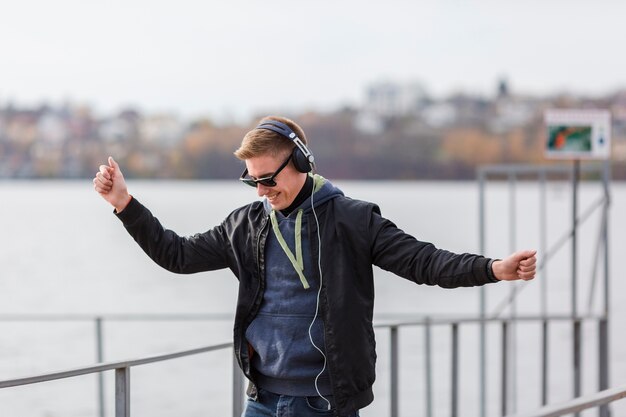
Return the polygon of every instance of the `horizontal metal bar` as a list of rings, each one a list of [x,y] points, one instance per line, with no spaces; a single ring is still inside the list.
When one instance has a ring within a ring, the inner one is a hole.
[[[25,314],[0,314],[0,322],[23,321],[65,321],[69,322],[76,321],[94,321],[98,319],[105,321],[157,321],[218,320],[231,320],[232,316],[228,314],[142,314],[96,315],[67,314],[63,315]],[[437,318],[430,316],[420,316],[413,314],[385,314],[376,316],[375,320],[385,321],[375,324],[374,328],[388,328],[394,326],[412,326],[429,324],[448,325],[456,322],[461,323],[500,322],[504,320],[512,320],[509,318],[489,317],[482,319],[478,316],[472,317],[462,316],[448,316]],[[533,321],[548,320],[563,321],[572,320],[572,315],[552,315],[548,316],[517,316],[516,321]],[[596,320],[605,318],[604,315],[586,314],[588,315],[577,316],[577,319],[586,320]]]
[[[196,320],[200,321],[209,320],[233,320],[233,314],[220,313],[202,314],[115,314],[99,315],[77,314],[0,314],[0,322],[5,321],[93,321],[99,319],[107,321],[192,321]]]
[[[605,318],[603,315],[591,314],[582,315],[574,317],[565,315],[526,315],[528,316],[521,315],[514,318],[508,317],[490,317],[482,318],[478,316],[474,317],[456,317],[434,318],[433,317],[416,320],[388,323],[379,323],[374,325],[375,328],[403,327],[414,326],[419,326],[428,324],[433,325],[449,325],[455,323],[471,324],[473,323],[490,322],[495,323],[519,321],[524,322],[541,322],[545,320],[550,321],[566,321],[579,320],[584,321],[588,320],[595,321]]]
[[[163,361],[228,348],[232,348],[232,343],[221,344],[209,346],[188,350],[152,356],[136,359],[104,363],[83,367],[43,374],[27,377],[9,380],[0,381],[0,389],[5,388],[38,383],[90,374],[100,372],[122,368],[128,368],[145,364]]]
[[[547,406],[533,412],[525,414],[518,414],[514,416],[506,416],[509,417],[556,417],[568,414],[582,411],[586,409],[612,402],[620,399],[626,397],[626,385],[622,385],[622,386],[606,390],[593,394],[577,398],[568,402]]]
[[[493,165],[487,165],[478,167],[477,170],[478,174],[483,177],[490,175],[505,175],[510,173],[523,174],[539,174],[543,173],[550,174],[563,174],[570,175],[572,170],[571,165],[567,164],[553,165],[540,165],[514,164],[506,165],[497,164]],[[597,164],[585,164],[581,166],[581,172],[602,172],[604,166]]]

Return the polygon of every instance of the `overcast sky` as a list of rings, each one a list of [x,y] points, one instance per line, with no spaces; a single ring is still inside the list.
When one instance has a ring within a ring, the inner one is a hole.
[[[522,1],[394,0],[319,0],[315,1],[293,0],[131,0],[97,1],[75,0],[13,0],[0,5],[0,106],[10,100],[20,104],[71,101],[91,104],[97,111],[106,112],[131,104],[149,112],[169,111],[185,116],[244,117],[252,112],[308,108],[324,110],[362,102],[367,84],[381,80],[420,81],[435,98],[456,91],[493,95],[498,78],[506,76],[513,91],[542,95],[558,91],[597,95],[626,87],[626,1],[526,0]]]

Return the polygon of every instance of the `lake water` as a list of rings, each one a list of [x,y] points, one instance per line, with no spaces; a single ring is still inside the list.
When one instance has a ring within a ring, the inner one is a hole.
[[[142,313],[168,314],[199,313],[233,314],[237,282],[228,270],[185,276],[174,275],[153,264],[129,237],[105,201],[96,194],[88,181],[0,181],[0,315],[31,314],[54,315]],[[472,182],[336,182],[351,197],[377,202],[385,215],[410,234],[457,252],[478,252],[478,186]],[[132,414],[151,417],[230,415],[231,352],[223,351],[132,369]],[[94,327],[92,322],[0,321],[0,380],[92,364],[95,360]],[[184,235],[203,231],[220,222],[230,211],[256,198],[254,191],[233,181],[163,182],[129,181],[131,192],[154,212],[164,225]],[[112,321],[105,323],[105,360],[117,360],[231,341],[231,320],[212,321]],[[84,417],[96,415],[96,376],[89,376],[0,391],[0,417]],[[376,317],[396,315],[477,315],[479,295],[478,289],[445,290],[418,286],[376,269]],[[504,184],[493,184],[487,190],[487,256],[504,257],[514,248],[539,247],[538,190],[529,184],[518,184],[516,203],[518,217],[515,243],[507,238],[509,198]],[[626,339],[620,325],[626,315],[624,265],[620,260],[626,249],[626,184],[613,183],[610,228],[611,250],[611,386],[626,384]],[[519,314],[539,314],[541,279],[545,279],[549,313],[569,313],[570,304],[570,247],[568,243],[543,273],[520,293],[516,307]],[[400,332],[402,361],[401,416],[421,416],[424,412],[422,328]],[[536,325],[519,325],[521,344],[516,353],[519,362],[517,410],[526,411],[539,407],[539,339]],[[570,327],[554,325],[550,348],[550,402],[565,401],[571,397],[571,363]],[[477,415],[477,357],[476,329],[469,326],[461,331],[461,416]],[[449,415],[449,328],[437,328],[433,330],[435,416]],[[579,271],[579,310],[586,313],[599,223],[598,211],[580,228]],[[569,183],[551,183],[548,188],[548,242],[551,246],[566,232],[571,220]],[[377,331],[379,362],[374,404],[362,411],[363,417],[388,415],[388,332],[381,330]],[[595,365],[596,327],[585,325],[583,383],[585,393],[593,392],[598,384]],[[489,415],[497,415],[499,404],[499,353],[497,344],[489,347]],[[488,288],[488,311],[492,311],[508,293],[512,284],[502,283]],[[598,184],[582,184],[580,201],[581,213],[602,193]],[[113,416],[113,377],[107,372],[108,415]],[[602,308],[599,286],[590,311],[597,312]],[[614,405],[615,415],[626,415],[626,406],[619,402]],[[490,331],[490,339],[497,341],[498,331]]]

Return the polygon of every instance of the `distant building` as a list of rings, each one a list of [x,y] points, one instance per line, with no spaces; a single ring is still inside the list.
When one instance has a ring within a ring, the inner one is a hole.
[[[511,90],[508,82],[505,78],[498,81],[493,114],[489,121],[489,126],[490,130],[496,133],[501,133],[514,128],[523,126],[530,122],[536,114],[536,102],[532,100],[527,99],[511,94]]]
[[[428,95],[422,84],[416,82],[406,83],[399,83],[387,81],[372,84],[367,88],[365,101],[355,120],[355,124],[358,129],[363,132],[373,134],[380,134],[384,129],[386,124],[390,119],[408,116],[417,116],[429,101]]]
[[[440,128],[454,125],[458,118],[458,112],[456,107],[451,103],[443,102],[433,104],[425,108],[422,113],[421,116],[425,123],[430,126],[436,128]]]
[[[418,82],[406,83],[379,82],[371,85],[367,89],[367,93],[366,102],[364,107],[366,111],[373,113],[381,117],[387,118],[398,117],[417,114],[424,106],[428,101],[428,97],[425,88]]]
[[[139,126],[141,122],[141,117],[138,112],[131,110],[125,110],[120,112],[117,116],[101,120],[98,129],[98,135],[103,142],[119,142],[134,141],[138,139],[139,133]]]
[[[40,140],[44,143],[51,145],[58,146],[68,139],[68,127],[67,120],[58,112],[54,111],[50,108],[46,108],[40,115],[37,121],[37,126]]]
[[[503,78],[498,81],[497,94],[497,98],[499,99],[503,99],[508,98],[510,94],[509,89],[509,85],[508,81],[504,78]]]
[[[141,139],[143,142],[166,147],[172,147],[179,143],[183,138],[185,127],[177,116],[170,114],[157,115],[147,116],[142,119],[139,125],[139,131]]]
[[[626,126],[626,90],[622,90],[615,94],[612,101],[611,110],[612,117],[613,123],[622,126]]]

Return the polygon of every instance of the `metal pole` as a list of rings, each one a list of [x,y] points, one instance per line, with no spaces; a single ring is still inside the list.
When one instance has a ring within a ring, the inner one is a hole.
[[[236,355],[233,354],[233,387],[232,410],[233,408],[232,417],[240,417],[243,412],[244,390],[244,379],[243,374],[239,366]]]
[[[486,289],[484,285],[480,289],[480,326],[479,369],[480,411],[480,417],[486,417],[486,406],[487,376],[486,367],[486,325],[485,321],[486,315]],[[480,172],[479,177],[479,253],[484,254],[486,250],[485,223],[485,177],[484,173]],[[429,417],[432,415],[428,414]]]
[[[604,165],[603,178],[603,185],[605,196],[604,214],[603,218],[604,260],[604,314],[605,318],[600,323],[600,347],[599,351],[600,367],[599,390],[608,389],[610,381],[609,366],[609,328],[610,306],[610,294],[609,290],[610,286],[609,265],[609,221],[610,193],[609,186],[611,174],[611,169],[610,160],[606,160]],[[611,412],[609,404],[599,407],[600,417],[611,417]]]
[[[509,333],[509,337],[511,338],[509,358],[510,364],[510,388],[509,392],[510,396],[510,411],[515,412],[517,408],[517,374],[516,335],[517,297],[515,296],[519,286],[519,282],[514,282],[510,287],[511,296],[510,311],[512,320]],[[509,172],[510,193],[509,212],[509,237],[510,253],[512,253],[517,249],[516,236],[516,214],[517,180],[515,172]]]
[[[581,391],[581,380],[580,331],[580,322],[576,320],[577,316],[577,243],[578,235],[577,231],[578,201],[578,190],[580,174],[580,161],[575,159],[574,163],[572,179],[572,295],[571,304],[573,324],[573,384],[574,398],[580,397]]]
[[[581,396],[581,353],[582,337],[581,330],[582,332],[581,320],[576,319],[573,321],[574,339],[574,358],[575,362],[574,367],[574,397],[577,398]],[[575,413],[575,417],[579,417],[579,413]]]
[[[508,323],[505,319],[502,322],[502,337],[501,341],[502,345],[502,361],[501,368],[502,366],[501,375],[501,415],[506,417],[508,409],[507,399],[508,393],[508,377],[507,373],[508,363]]]
[[[609,224],[609,208],[611,203],[611,199],[609,186],[611,174],[610,160],[605,162],[603,176],[603,185],[605,197],[605,203],[604,208],[605,214],[603,218],[604,222],[604,234],[603,232],[604,245],[604,313],[607,318],[609,317],[610,305],[609,286],[609,230],[608,228]]]
[[[548,370],[548,339],[549,335],[548,328],[548,320],[544,317],[542,324],[542,385],[541,391],[542,399],[541,405],[548,405],[548,379],[549,375]]]
[[[399,417],[398,408],[398,366],[399,368],[398,359],[398,327],[393,325],[390,329],[390,355],[391,353],[390,362],[390,389],[391,393],[390,398],[391,403],[390,406],[390,417]]]
[[[580,171],[580,161],[575,159],[574,163],[572,177],[572,256],[571,265],[572,269],[571,298],[571,310],[572,318],[577,317],[577,227],[578,205],[578,190]]]
[[[547,208],[546,185],[546,172],[542,170],[540,174],[540,228],[539,233],[540,239],[539,246],[539,250],[543,257],[547,250]],[[540,307],[541,311],[541,315],[545,317],[547,314],[547,269],[546,265],[541,272],[540,286],[541,292]]]
[[[542,354],[541,391],[542,405],[548,404],[548,385],[549,381],[548,364],[548,321],[546,318],[548,313],[547,298],[547,265],[545,265],[541,273],[540,285],[541,295],[540,308],[542,317],[544,317],[542,324]],[[546,171],[542,170],[540,174],[540,228],[539,232],[540,238],[540,252],[543,256],[547,250],[547,208],[546,185]]]
[[[458,390],[459,382],[459,362],[458,358],[459,354],[458,343],[459,336],[458,335],[458,323],[452,323],[452,349],[451,368],[452,372],[451,379],[452,383],[451,388],[451,417],[458,417],[458,402],[459,388]]]
[[[431,327],[430,318],[426,316],[425,329],[425,341],[424,339],[425,347],[425,377],[426,379],[425,383],[426,387],[426,417],[432,417],[433,413],[432,404],[432,368],[431,359],[432,361],[431,352]]]
[[[116,409],[115,417],[130,417],[130,367],[123,367],[115,370],[115,400],[116,404],[115,411]]]
[[[599,326],[598,330],[599,338],[598,337],[599,345],[598,349],[599,365],[599,392],[608,389],[609,381],[609,376],[608,372],[609,368],[609,360],[608,355],[609,351],[608,340],[608,320],[605,318],[599,320],[598,324]],[[603,405],[599,407],[599,417],[610,417],[611,413],[608,405]]]
[[[104,362],[103,341],[103,317],[96,317],[95,321],[96,333],[96,348],[97,362],[100,363]],[[105,409],[104,372],[99,372],[97,375],[98,400],[99,408],[99,417],[105,417],[106,412]]]

